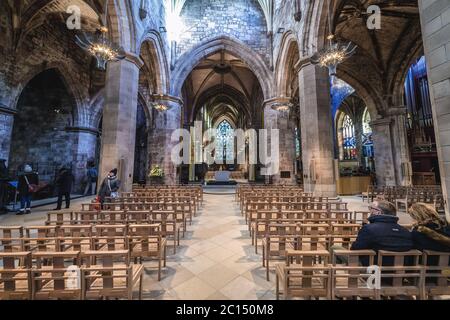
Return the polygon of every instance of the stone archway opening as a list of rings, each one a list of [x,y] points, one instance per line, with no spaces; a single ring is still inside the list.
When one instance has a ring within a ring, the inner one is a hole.
[[[228,123],[233,130],[241,129],[244,133],[250,129],[259,129],[263,127],[263,110],[262,106],[264,101],[263,91],[257,78],[246,62],[230,51],[220,49],[206,56],[196,65],[192,68],[182,87],[183,100],[187,102],[184,117],[184,127],[194,126],[196,122],[201,124],[202,132],[209,130],[218,130],[219,124]],[[216,138],[216,146],[214,163],[199,163],[186,166],[181,169],[190,173],[181,176],[189,177],[189,181],[203,181],[206,176],[209,180],[213,180],[217,171],[225,170],[231,172],[230,176],[236,181],[252,181],[259,180],[264,181],[264,177],[259,176],[259,165],[249,163],[248,152],[246,152],[245,163],[240,163],[238,153],[243,151],[238,148],[248,151],[248,146],[237,146],[237,137],[224,137],[224,139],[233,140],[233,157],[230,149],[226,150],[228,160],[219,156],[223,151],[224,141],[219,134]],[[202,150],[206,149],[205,141],[202,141]]]
[[[15,174],[22,172],[24,164],[30,164],[40,177],[40,181],[48,186],[42,193],[43,197],[52,195],[56,175],[59,169],[64,166],[71,169],[76,177],[83,174],[77,165],[80,155],[77,151],[79,143],[77,134],[71,130],[74,124],[76,105],[75,99],[68,89],[60,73],[55,69],[49,69],[38,74],[28,82],[20,94],[16,108],[17,112],[14,120],[9,160],[9,166]],[[75,185],[76,189],[81,185]]]

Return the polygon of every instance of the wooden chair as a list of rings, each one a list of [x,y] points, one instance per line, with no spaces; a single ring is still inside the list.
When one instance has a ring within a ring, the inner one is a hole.
[[[23,239],[23,247],[24,251],[28,251],[35,252],[33,251],[48,252],[57,252],[59,249],[59,245],[57,235],[58,226],[30,226],[25,228],[25,236]]]
[[[117,225],[122,224],[126,224],[127,222],[127,212],[118,210],[114,211],[110,211],[102,210],[100,213],[100,219],[99,223],[103,225],[108,224]]]
[[[276,296],[278,301],[280,294],[280,284],[282,284],[282,292],[284,299],[295,297],[310,299],[313,298],[330,298],[331,274],[331,269],[329,265],[329,252],[325,250],[311,251],[288,250],[286,257],[286,264],[277,264],[276,269]]]
[[[80,252],[72,251],[64,252],[36,252],[31,255],[36,264],[32,269],[31,273],[32,279],[32,296],[34,300],[48,300],[52,299],[63,300],[82,300],[81,272],[79,268],[80,256]]]
[[[73,213],[73,217],[74,223],[83,224],[100,224],[101,219],[101,215],[100,211],[94,211],[83,211],[75,212]]]
[[[368,259],[370,265],[374,265],[376,252],[372,250],[333,250],[332,255],[332,275],[331,298],[334,299],[354,299],[358,297],[368,298],[378,300],[380,299],[378,288],[369,288],[367,281],[371,274],[367,274],[367,267],[361,266],[360,263],[361,258]]]
[[[47,214],[47,218],[46,225],[55,225],[57,226],[65,224],[71,224],[74,219],[73,214],[73,212],[50,212],[48,213]]]
[[[31,253],[27,252],[2,252],[0,255],[1,266],[0,271],[0,300],[31,300],[32,296],[31,294],[32,290],[31,285]]]
[[[82,271],[83,299],[121,299],[133,300],[133,288],[139,283],[139,299],[142,300],[142,295],[143,273],[144,269],[143,265],[137,264],[130,264],[129,257],[129,250],[121,250],[119,251],[87,251],[82,254]]]
[[[59,247],[60,247],[59,251],[83,251],[92,250],[93,225],[81,225],[75,224],[77,225],[63,225],[59,226],[58,233]]]
[[[423,253],[423,262],[425,269],[425,295],[427,299],[432,298],[436,296],[446,295],[450,295],[450,252],[438,252],[426,250]]]
[[[270,268],[269,264],[270,260],[277,259],[286,258],[286,251],[289,249],[295,249],[297,244],[299,234],[298,225],[296,224],[270,224],[267,228],[266,234],[262,242],[263,249],[262,262],[263,267],[266,267],[266,277],[268,282],[270,278],[269,272]]]
[[[166,268],[166,239],[161,234],[161,224],[156,224],[152,225],[129,225],[128,243],[128,247],[130,251],[131,258],[135,260],[135,263],[142,263],[143,258],[156,258],[158,261],[158,281],[161,281],[161,273],[162,265]]]
[[[24,234],[23,231],[23,227],[19,226],[2,226],[0,229],[0,252],[20,252],[24,251],[23,248],[23,244],[22,239]]]
[[[381,284],[380,295],[385,297],[400,296],[398,295],[409,296],[413,296],[420,299],[424,299],[424,268],[419,263],[422,253],[417,250],[413,250],[405,252],[395,252],[380,250],[378,253],[378,266],[380,266],[381,272]]]
[[[92,248],[95,250],[103,250],[112,251],[127,250],[127,246],[128,244],[126,236],[127,236],[127,226],[122,224],[116,225],[95,225],[95,232],[92,238]]]

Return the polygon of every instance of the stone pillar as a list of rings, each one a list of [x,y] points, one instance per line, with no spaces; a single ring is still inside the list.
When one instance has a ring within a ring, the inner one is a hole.
[[[424,43],[424,47],[427,64],[434,124],[442,185],[446,207],[447,220],[450,220],[449,204],[450,196],[450,162],[450,2],[447,0],[419,0],[419,9],[422,26],[422,32]]]
[[[334,152],[332,128],[332,120],[330,100],[330,84],[328,70],[311,64],[308,58],[299,63],[299,80],[300,112],[303,169],[304,179],[304,186],[305,192],[311,192],[316,195],[329,196],[336,196],[336,175],[333,156]]]
[[[17,112],[14,110],[0,105],[0,159],[5,159],[8,163],[12,136],[12,132],[14,120],[14,116]]]
[[[410,186],[412,182],[411,160],[407,135],[406,122],[406,106],[400,106],[398,107],[389,107],[388,112],[392,119],[392,133],[393,151],[394,149],[393,155],[396,171],[396,179],[397,185],[406,186]]]
[[[178,98],[166,95],[158,98],[161,103],[168,105],[170,109],[164,112],[156,111],[153,125],[150,137],[149,149],[150,169],[157,165],[164,171],[164,183],[170,185],[178,183],[177,168],[172,161],[171,156],[172,148],[180,142],[172,142],[171,139],[173,131],[181,128],[182,100]]]
[[[395,163],[394,163],[392,139],[391,128],[392,118],[386,118],[375,120],[371,122],[373,143],[374,143],[374,154],[376,177],[378,186],[395,186],[396,182]]]
[[[286,184],[291,185],[296,183],[295,176],[295,125],[291,120],[289,114],[292,111],[277,111],[271,108],[275,103],[288,103],[290,99],[284,98],[276,99],[265,102],[264,111],[264,128],[268,130],[268,138],[270,143],[270,129],[279,129],[279,170],[278,174],[272,176],[272,184]],[[281,178],[281,172],[290,172],[290,178]],[[266,177],[266,181],[268,181],[270,177]],[[270,150],[270,144],[269,145],[267,150]]]
[[[103,122],[99,177],[100,184],[110,169],[119,168],[118,176],[122,183],[121,191],[130,191],[132,186],[133,176],[135,146],[137,105],[139,70],[143,63],[138,56],[128,54],[124,60],[109,62],[106,74],[105,103],[103,113]]]
[[[73,145],[74,161],[73,166],[74,164],[73,172],[75,179],[75,190],[79,192],[84,192],[83,183],[87,174],[87,164],[90,159],[95,159],[97,142],[99,132],[94,128],[75,127],[66,128],[66,131],[71,132],[76,135],[73,139],[74,143]]]

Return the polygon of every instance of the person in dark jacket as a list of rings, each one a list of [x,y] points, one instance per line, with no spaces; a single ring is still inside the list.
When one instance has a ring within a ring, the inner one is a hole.
[[[8,170],[6,164],[6,160],[4,159],[0,159],[0,214],[6,213],[8,211],[6,207],[8,203],[8,192],[9,186],[8,182],[9,178]]]
[[[106,197],[110,197],[116,195],[119,190],[121,181],[120,183],[117,176],[118,170],[114,169],[109,172],[108,176],[104,179],[100,187],[98,195],[100,200],[101,205],[105,202]]]
[[[442,252],[450,252],[450,228],[447,222],[439,216],[438,212],[434,208],[433,206],[423,203],[414,203],[408,211],[409,215],[415,220],[415,223],[412,232],[412,237],[414,248],[421,251],[428,250]]]
[[[70,170],[64,167],[62,168],[61,168],[56,179],[56,186],[58,194],[57,208],[53,210],[56,210],[54,211],[61,210],[62,206],[62,203],[63,195],[65,199],[66,209],[70,209],[70,200],[73,182],[74,181],[74,177]]]
[[[24,172],[18,176],[18,185],[17,189],[20,197],[21,207],[18,215],[29,214],[31,213],[31,203],[33,191],[32,189],[39,185],[39,178],[37,173],[35,173],[30,165],[24,165]]]
[[[375,200],[369,207],[370,211],[369,224],[364,225],[358,234],[357,238],[351,247],[351,250],[363,250],[370,249],[376,251],[383,250],[399,252],[403,252],[411,250],[413,247],[413,243],[411,233],[405,228],[399,225],[395,206],[390,202],[382,200]],[[363,258],[360,263],[366,267],[369,263],[368,258]],[[386,258],[385,263],[386,265],[390,265],[394,262]]]

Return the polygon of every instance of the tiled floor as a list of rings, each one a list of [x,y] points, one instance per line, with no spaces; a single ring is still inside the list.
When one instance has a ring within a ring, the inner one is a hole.
[[[238,300],[275,299],[274,289],[275,284],[273,275],[269,283],[265,278],[265,271],[261,263],[261,255],[254,252],[245,222],[234,199],[234,195],[221,194],[204,194],[205,201],[204,206],[188,230],[175,256],[169,248],[167,267],[164,269],[161,282],[157,282],[157,264],[153,261],[145,262],[144,293],[144,299],[185,299],[202,300],[206,299],[225,300],[229,299]],[[53,209],[53,205],[33,210],[32,215],[20,216],[10,215],[0,216],[0,225],[38,225],[44,223],[47,211]],[[350,210],[367,210],[367,203],[362,203],[360,198],[354,197],[345,197],[344,201],[348,201]],[[91,200],[86,198],[73,201],[72,211],[78,209],[82,203]],[[405,214],[400,214],[401,223],[411,222]]]

